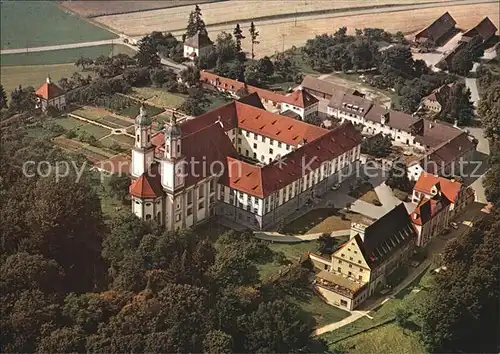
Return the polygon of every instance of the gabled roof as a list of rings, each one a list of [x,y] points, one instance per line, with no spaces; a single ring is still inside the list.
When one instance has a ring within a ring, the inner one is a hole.
[[[413,126],[414,131],[416,136],[414,140],[425,146],[428,146],[432,148],[438,147],[442,144],[455,138],[464,133],[463,131],[447,123],[443,122],[432,121],[425,119],[419,119]]]
[[[463,34],[462,38],[465,37],[472,38],[478,35],[482,37],[483,41],[486,41],[497,32],[497,28],[487,16],[483,20],[474,27],[470,29],[466,32]]]
[[[404,203],[401,203],[365,229],[364,240],[361,247],[366,261],[370,267],[378,265],[385,260],[398,249],[409,243],[414,241],[416,234]]]
[[[282,102],[287,103],[294,106],[302,108],[306,108],[314,104],[319,102],[319,100],[310,94],[304,89],[303,88],[299,88],[291,94],[289,95],[283,96],[282,101]]]
[[[239,102],[235,102],[237,115],[238,127],[273,139],[293,146],[297,146],[305,141],[309,142],[313,141],[322,135],[326,134],[328,130],[306,123],[302,121],[287,117],[264,110]]]
[[[352,91],[352,90],[342,86],[334,84],[324,80],[318,79],[312,76],[308,75],[304,77],[304,78],[301,84],[302,87],[311,90],[323,93],[328,95],[332,95],[336,91]]]
[[[430,39],[434,42],[438,41],[441,37],[453,28],[456,24],[456,22],[448,12],[446,12],[436,20],[428,26],[418,33],[416,34],[416,38],[422,37]]]
[[[140,198],[145,198],[154,199],[159,197],[163,195],[163,189],[161,185],[161,178],[160,174],[156,165],[154,165],[152,169],[140,176],[137,180],[133,181],[129,188],[130,195]]]
[[[475,147],[475,144],[471,141],[466,133],[464,131],[459,135],[443,143],[428,154],[421,160],[421,165],[426,172],[433,174],[437,174],[441,172],[440,168],[443,168],[452,162],[457,161],[461,156]]]
[[[449,199],[453,204],[457,201],[460,190],[462,188],[462,184],[460,182],[441,177],[423,172],[420,176],[415,185],[414,190],[428,195],[432,194],[432,189],[438,182],[442,192],[448,200]]]
[[[212,41],[210,40],[208,36],[200,33],[198,33],[193,36],[185,39],[184,44],[185,45],[195,48],[201,48],[212,45]]]
[[[373,104],[370,100],[364,98],[364,97],[354,93],[352,90],[346,89],[338,90],[333,93],[333,95],[328,104],[329,107],[340,109],[344,111],[349,111],[357,115],[364,116],[368,113]]]
[[[437,215],[443,211],[444,211],[446,207],[450,205],[450,201],[443,195],[439,192],[435,197],[429,198],[423,196],[420,200],[417,206],[414,211],[411,215],[411,221],[415,224],[420,226],[424,225]]]
[[[39,89],[35,92],[37,96],[42,98],[48,100],[61,96],[65,94],[65,92],[55,84],[53,83],[48,79]]]
[[[412,132],[412,125],[416,123],[417,119],[408,114],[399,111],[389,110],[382,106],[373,105],[364,118],[373,122],[381,123],[383,114],[386,119],[385,125],[386,125],[395,129],[398,129],[409,132]]]

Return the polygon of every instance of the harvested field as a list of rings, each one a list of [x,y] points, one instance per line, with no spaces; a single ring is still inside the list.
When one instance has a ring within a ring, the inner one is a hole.
[[[165,89],[149,87],[134,87],[131,96],[132,96],[141,100],[146,100],[146,102],[156,106],[172,108],[173,109],[177,108],[182,105],[188,95],[174,94],[167,91]]]
[[[412,0],[374,0],[369,2],[358,0],[347,0],[329,1],[325,0],[305,1],[276,0],[272,1],[260,0],[235,0],[228,2],[202,4],[200,7],[203,13],[205,24],[210,25],[225,24],[248,20],[261,21],[275,17],[291,17],[292,22],[296,13],[316,13],[321,11],[346,9],[357,7],[374,7],[392,4],[410,4],[426,2],[437,2],[433,0],[424,0],[419,2]],[[140,35],[148,33],[154,30],[168,31],[185,30],[188,17],[194,6],[183,6],[174,8],[139,12],[131,14],[97,17],[96,21],[121,32],[131,35]],[[447,0],[438,0],[439,3]]]
[[[170,8],[217,1],[222,1],[220,0],[179,0],[157,1],[139,1],[135,0],[131,1],[95,1],[89,0],[85,1],[62,1],[60,5],[84,17],[92,17],[118,14],[122,14],[159,9]]]

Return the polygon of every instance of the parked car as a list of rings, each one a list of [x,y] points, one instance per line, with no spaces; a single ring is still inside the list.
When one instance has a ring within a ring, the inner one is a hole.
[[[335,184],[330,188],[334,191],[335,191],[339,189],[340,189],[341,185],[338,183],[336,184]]]
[[[450,222],[449,225],[454,229],[458,229],[459,227],[458,223],[454,222]]]

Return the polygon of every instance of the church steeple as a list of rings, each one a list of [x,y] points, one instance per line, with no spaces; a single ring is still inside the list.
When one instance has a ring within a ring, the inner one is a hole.
[[[182,155],[181,142],[182,133],[180,128],[177,122],[177,118],[174,110],[169,124],[165,128],[164,137],[165,135],[165,157],[168,159],[174,159],[178,158]]]
[[[164,132],[165,142],[165,149],[164,158],[161,162],[162,166],[162,186],[168,191],[175,191],[184,186],[186,166],[185,167],[186,162],[182,153],[182,132],[177,120],[175,110],[172,114],[169,124],[165,128]]]
[[[144,104],[141,104],[139,115],[135,119],[135,142],[134,147],[132,150],[132,175],[135,177],[140,177],[141,175],[149,170],[154,160],[154,148],[151,141],[152,129],[152,121],[148,116]]]

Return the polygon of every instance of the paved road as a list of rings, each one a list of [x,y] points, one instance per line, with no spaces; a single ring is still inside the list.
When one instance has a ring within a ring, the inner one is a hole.
[[[41,52],[59,50],[76,48],[80,48],[104,45],[113,44],[119,44],[124,45],[130,48],[135,51],[139,50],[137,46],[133,46],[128,43],[123,43],[123,37],[118,39],[104,40],[89,42],[84,42],[68,44],[26,48],[8,49],[0,50],[0,54],[15,54],[24,53]],[[174,71],[178,73],[187,67],[185,65],[176,63],[168,59],[161,59],[161,64],[170,67]]]

